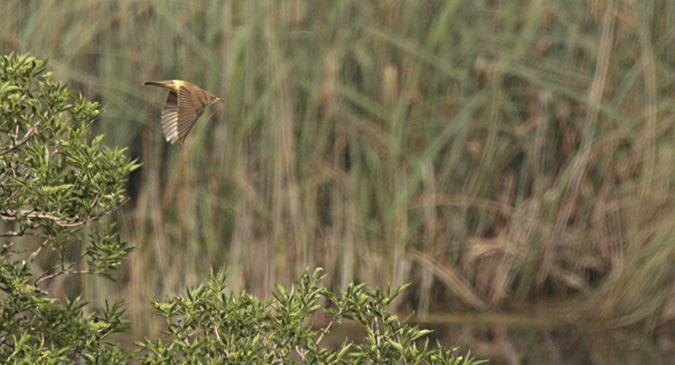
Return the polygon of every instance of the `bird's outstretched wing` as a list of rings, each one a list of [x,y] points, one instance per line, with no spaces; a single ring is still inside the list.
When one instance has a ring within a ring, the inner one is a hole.
[[[190,92],[185,86],[178,89],[178,104],[177,132],[176,140],[184,141],[187,135],[203,112],[207,104],[194,93]]]
[[[167,142],[174,143],[179,139],[178,126],[179,115],[178,100],[176,92],[170,91],[169,93],[161,114],[162,126],[164,136]]]

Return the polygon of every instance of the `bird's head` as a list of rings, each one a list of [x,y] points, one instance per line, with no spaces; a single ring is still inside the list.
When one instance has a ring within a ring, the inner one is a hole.
[[[210,93],[209,92],[209,97],[208,104],[212,104],[218,102],[224,102],[223,100],[214,94]]]

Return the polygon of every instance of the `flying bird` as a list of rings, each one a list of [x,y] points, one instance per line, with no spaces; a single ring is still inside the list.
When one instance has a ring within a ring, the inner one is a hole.
[[[206,106],[216,102],[222,102],[224,101],[211,92],[206,91],[194,84],[186,81],[178,80],[168,80],[166,81],[150,81],[144,82],[144,85],[163,87],[170,90],[166,101],[161,113],[162,127],[164,136],[167,142],[174,143],[177,141],[184,141],[187,135],[203,112]]]

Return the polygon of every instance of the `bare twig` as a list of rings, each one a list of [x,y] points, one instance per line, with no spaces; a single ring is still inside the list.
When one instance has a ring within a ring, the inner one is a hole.
[[[100,214],[90,216],[82,217],[76,215],[71,218],[63,219],[51,214],[43,213],[33,213],[32,210],[21,211],[9,210],[0,213],[0,218],[7,222],[18,220],[25,217],[37,219],[46,219],[50,220],[60,227],[72,228],[84,226],[88,223],[112,212],[115,209],[109,209]]]
[[[44,281],[52,279],[57,276],[63,275],[66,274],[89,274],[93,273],[89,270],[78,270],[70,271],[66,270],[62,270],[58,272],[53,274],[41,276],[34,284],[36,287]]]
[[[327,326],[324,329],[316,341],[317,345],[318,344],[321,342],[324,335],[329,332],[330,328],[334,322],[335,321],[331,319]]]
[[[0,235],[0,237],[8,237],[23,236],[28,227],[24,226],[21,226],[19,230],[15,231],[9,231]]]
[[[28,259],[22,262],[22,266],[25,267],[28,263],[32,263],[44,247],[48,244],[49,240],[45,239],[39,247],[32,253],[31,254]]]
[[[28,130],[21,140],[17,141],[16,139],[13,139],[11,145],[7,147],[0,150],[0,155],[3,155],[13,151],[20,147],[29,141],[38,131],[38,127],[40,123],[39,120],[35,125]],[[16,135],[18,135],[19,131],[19,127],[17,124]]]
[[[297,344],[294,348],[295,350],[304,361],[305,359],[305,352],[302,351],[302,348],[301,350]]]
[[[78,264],[87,253],[84,252],[74,261],[66,268],[65,266],[64,255],[65,254],[61,253],[61,257],[60,270],[52,274],[47,274],[47,271],[37,279],[34,284],[36,287],[43,282],[47,280],[53,279],[54,277],[66,274],[92,274],[91,270],[72,270],[73,267]]]

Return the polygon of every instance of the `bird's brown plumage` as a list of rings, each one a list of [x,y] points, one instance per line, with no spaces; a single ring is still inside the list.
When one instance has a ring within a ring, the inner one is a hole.
[[[187,135],[203,112],[206,106],[212,103],[223,101],[214,94],[204,90],[197,86],[189,82],[180,80],[168,80],[166,81],[152,81],[144,82],[144,85],[163,87],[170,90],[161,114],[163,134],[167,142],[174,143],[179,140],[184,141]]]

